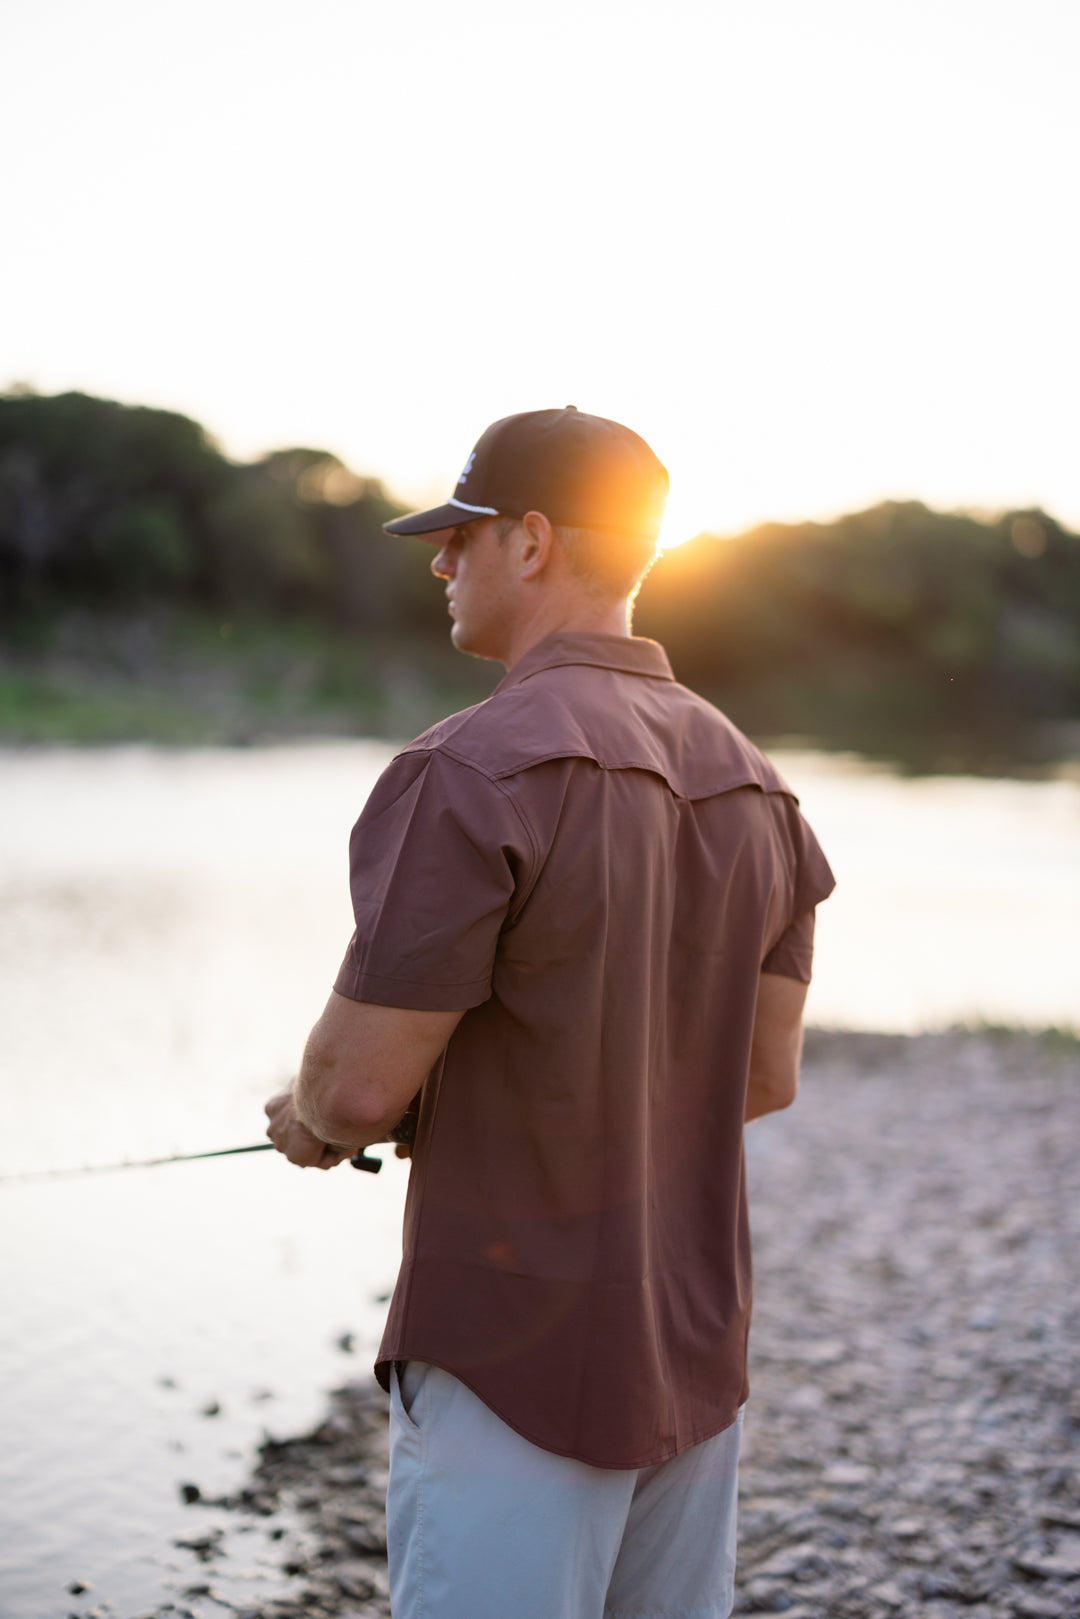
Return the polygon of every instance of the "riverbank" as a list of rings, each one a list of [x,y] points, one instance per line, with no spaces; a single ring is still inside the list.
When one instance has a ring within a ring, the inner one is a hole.
[[[181,606],[122,611],[57,610],[0,627],[0,745],[147,743],[172,746],[245,745],[316,737],[405,739],[489,694],[502,672],[497,664],[461,657],[441,635],[363,629],[255,611],[223,617]],[[723,689],[702,688],[752,738],[768,749],[798,746],[858,755],[911,775],[950,774],[1041,779],[1080,772],[1080,721],[1011,721],[997,708],[963,724],[950,722],[934,692],[900,669],[877,681],[800,667],[767,679],[737,680]]]
[[[500,671],[495,666],[461,658],[453,649],[420,637],[353,631],[311,621],[259,615],[213,617],[187,609],[157,609],[115,614],[73,610],[26,622],[17,636],[0,637],[0,744],[147,742],[174,745],[240,745],[317,736],[387,738],[411,737],[452,711],[480,700],[490,692]]]
[[[741,1476],[738,1611],[810,1619],[1063,1619],[1080,1604],[1080,1385],[1077,1259],[1080,1248],[1080,1042],[1071,1036],[986,1030],[910,1037],[810,1032],[797,1106],[747,1132],[757,1282],[750,1399]],[[367,1619],[388,1614],[382,1501],[386,1474],[386,1402],[364,1377],[332,1395],[325,1419],[305,1436],[268,1441],[245,1490],[219,1499],[209,1529],[180,1544],[190,1565],[161,1616],[232,1611],[249,1619]]]

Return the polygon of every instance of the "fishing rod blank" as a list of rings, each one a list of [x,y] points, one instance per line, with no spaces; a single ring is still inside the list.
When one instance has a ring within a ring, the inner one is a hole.
[[[269,1141],[251,1145],[198,1153],[174,1155],[139,1161],[125,1161],[111,1164],[33,1171],[0,1176],[0,1182],[23,1181],[47,1178],[58,1178],[157,1167],[162,1165],[274,1150],[273,1143]],[[365,1149],[360,1149],[350,1159],[352,1167],[377,1174],[382,1169],[382,1160],[366,1153]]]

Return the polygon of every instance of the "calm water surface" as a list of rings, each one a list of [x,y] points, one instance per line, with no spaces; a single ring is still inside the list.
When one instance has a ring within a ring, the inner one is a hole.
[[[300,1174],[270,1154],[123,1174],[0,1184],[0,1384],[5,1392],[0,1454],[0,1613],[7,1619],[51,1619],[109,1602],[118,1617],[146,1612],[199,1576],[190,1554],[171,1546],[222,1519],[211,1508],[182,1506],[178,1487],[193,1481],[207,1494],[237,1485],[263,1432],[290,1433],[317,1416],[327,1386],[368,1369],[397,1263],[405,1168],[391,1159],[381,1176]],[[263,1098],[290,1077],[307,1030],[326,998],[351,928],[346,885],[347,831],[390,750],[379,743],[328,743],[244,751],[64,750],[0,754],[0,1088],[7,1127],[0,1145],[0,1174],[238,1145],[261,1137]],[[897,778],[856,761],[793,753],[777,756],[833,862],[841,887],[821,912],[810,1018],[819,1024],[909,1030],[968,1020],[1077,1025],[1076,917],[1080,916],[1080,783]],[[274,1570],[236,1560],[214,1586],[239,1602],[275,1589]],[[74,1578],[93,1584],[87,1597],[66,1594]],[[354,1354],[337,1347],[343,1333],[353,1334]]]

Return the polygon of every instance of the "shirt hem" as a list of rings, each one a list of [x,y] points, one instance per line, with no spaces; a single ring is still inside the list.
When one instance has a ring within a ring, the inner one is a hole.
[[[741,1392],[732,1415],[726,1420],[684,1440],[673,1440],[658,1451],[650,1450],[637,1458],[615,1462],[601,1460],[581,1450],[553,1445],[513,1418],[489,1399],[461,1372],[435,1356],[416,1350],[397,1348],[379,1356],[374,1367],[375,1378],[384,1390],[389,1393],[390,1368],[395,1363],[416,1359],[437,1367],[456,1379],[482,1402],[492,1413],[529,1443],[552,1454],[563,1456],[606,1471],[630,1471],[661,1464],[728,1430],[735,1422],[748,1397],[748,1384],[744,1376]]]

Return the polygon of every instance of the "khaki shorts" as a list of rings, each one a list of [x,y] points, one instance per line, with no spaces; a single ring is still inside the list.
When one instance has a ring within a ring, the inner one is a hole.
[[[666,1462],[639,1470],[601,1469],[537,1448],[505,1424],[466,1387],[441,1369],[414,1360],[391,1384],[391,1466],[387,1502],[390,1591],[393,1619],[727,1619],[733,1601],[738,1457],[743,1412],[730,1429]]]

